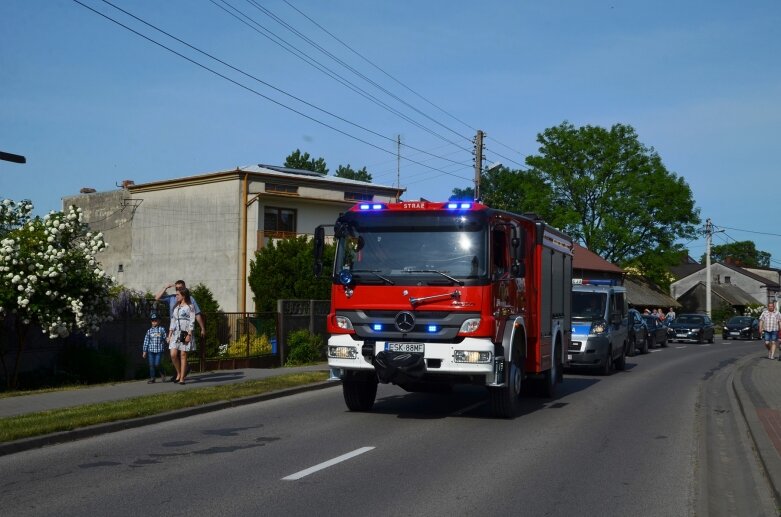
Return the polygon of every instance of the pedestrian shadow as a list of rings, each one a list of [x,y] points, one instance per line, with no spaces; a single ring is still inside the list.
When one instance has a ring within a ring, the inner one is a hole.
[[[191,375],[186,378],[187,381],[194,382],[214,383],[221,382],[236,381],[246,379],[244,372],[240,370],[236,370],[234,371],[229,371],[198,374]]]

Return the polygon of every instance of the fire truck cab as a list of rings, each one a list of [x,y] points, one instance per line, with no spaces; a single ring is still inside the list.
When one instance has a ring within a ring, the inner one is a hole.
[[[493,414],[509,418],[517,412],[523,385],[530,384],[542,395],[552,396],[566,364],[571,331],[570,314],[572,246],[570,238],[531,214],[517,215],[472,202],[436,203],[421,201],[392,203],[361,203],[339,217],[334,226],[335,254],[328,332],[327,356],[333,379],[341,379],[346,406],[353,411],[369,411],[374,405],[378,383],[393,383],[409,391],[445,390],[458,383],[484,385],[488,390]],[[325,236],[324,227],[318,227],[315,236],[315,272],[320,273]]]

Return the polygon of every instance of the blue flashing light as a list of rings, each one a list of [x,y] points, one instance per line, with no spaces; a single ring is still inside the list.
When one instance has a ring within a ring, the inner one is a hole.
[[[617,281],[613,279],[584,279],[582,282],[583,285],[601,285],[612,286],[617,285]]]
[[[373,324],[372,328],[373,328],[374,331],[381,331],[382,329],[382,324]]]
[[[435,325],[428,325],[427,327],[427,331],[430,333],[434,333],[438,331],[438,327]]]
[[[459,209],[464,210],[470,209],[472,207],[472,203],[466,202],[450,202],[446,205],[448,210],[455,210]]]
[[[348,270],[341,270],[338,276],[339,280],[342,285],[348,285],[352,282],[353,278],[353,277],[352,273]]]
[[[458,203],[448,203],[447,206],[448,209],[454,209],[458,208]]]
[[[384,207],[380,204],[373,204],[372,207],[373,210],[380,210]]]
[[[371,209],[371,205],[367,204],[362,204],[358,207],[362,210],[367,210]]]
[[[362,203],[358,206],[360,210],[382,210],[385,208],[384,205],[376,203],[374,204],[366,203]]]
[[[459,208],[464,209],[470,209],[472,205],[471,203],[461,203],[459,207]]]

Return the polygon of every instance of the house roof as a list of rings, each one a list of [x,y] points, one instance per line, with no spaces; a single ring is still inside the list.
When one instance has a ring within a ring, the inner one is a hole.
[[[771,288],[778,288],[779,284],[767,278],[735,265],[720,261],[718,264],[759,282]],[[670,270],[676,280],[680,280],[704,269],[707,266],[700,264],[682,264],[671,268]]]
[[[754,304],[761,304],[762,302],[756,299],[734,284],[711,284],[711,293],[723,300],[730,305],[737,306],[744,306]],[[698,289],[706,289],[705,282],[699,282],[687,290],[682,297]]]
[[[573,269],[589,270],[596,271],[624,274],[624,270],[601,257],[583,246],[573,243]]]
[[[665,308],[672,307],[677,308],[682,307],[680,303],[666,293],[660,288],[654,284],[642,278],[634,277],[625,277],[624,284],[627,294],[627,301],[634,306],[641,307],[650,307]]]

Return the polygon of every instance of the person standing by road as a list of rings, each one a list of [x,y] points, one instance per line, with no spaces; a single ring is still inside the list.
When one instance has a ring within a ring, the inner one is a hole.
[[[676,315],[675,311],[674,311],[673,307],[670,307],[669,310],[665,316],[665,320],[668,325],[675,319]]]
[[[176,292],[176,303],[172,314],[168,340],[171,356],[176,372],[176,381],[181,385],[185,384],[187,361],[187,354],[196,349],[195,337],[193,331],[195,327],[196,315],[188,289],[184,288]]]
[[[185,281],[180,279],[172,283],[166,284],[155,296],[155,301],[163,301],[169,304],[169,315],[173,320],[173,314],[174,310],[177,305],[176,294],[167,294],[167,290],[173,286],[178,293],[181,289],[186,289],[186,285]],[[195,311],[195,317],[200,329],[202,338],[206,335],[205,323],[199,307],[194,297],[190,296],[190,299]],[[179,357],[174,355],[173,349],[171,352],[172,361],[176,364],[181,362]],[[171,382],[179,382],[178,374],[171,377]],[[186,373],[189,373],[189,365],[186,365],[187,370]]]
[[[147,382],[151,384],[155,382],[157,375],[159,369],[162,381],[163,377],[163,372],[160,368],[160,364],[164,348],[166,341],[167,333],[165,329],[159,326],[159,320],[157,314],[153,312],[151,315],[151,323],[152,327],[146,333],[143,344],[142,357],[148,360],[149,374],[150,378]]]
[[[767,303],[767,307],[762,313],[759,318],[759,330],[768,352],[768,359],[774,359],[778,338],[779,325],[781,322],[781,313],[775,311],[775,302],[771,301]],[[781,353],[778,355],[781,357]]]

